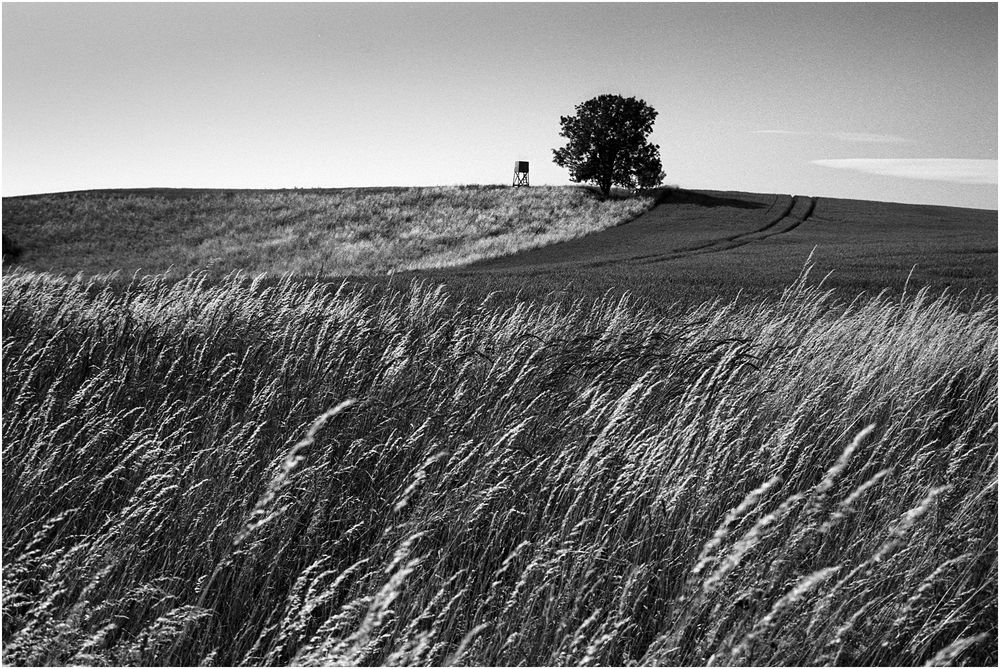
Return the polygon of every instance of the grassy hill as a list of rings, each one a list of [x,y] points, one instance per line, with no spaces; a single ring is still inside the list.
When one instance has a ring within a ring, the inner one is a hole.
[[[996,213],[782,195],[667,191],[647,214],[651,199],[600,203],[583,190],[474,188],[303,193],[109,193],[4,199],[4,235],[24,244],[23,267],[2,274],[3,664],[8,665],[837,665],[982,665],[997,664],[997,402]],[[374,272],[477,256],[485,258],[468,266],[338,280],[330,271]],[[194,268],[205,258],[220,258],[210,272],[87,277],[117,267]],[[572,239],[511,255],[499,253],[563,233]],[[219,275],[233,268],[300,272],[283,276]],[[436,231],[454,241],[419,245]]]
[[[820,277],[830,274],[825,284],[849,301],[862,292],[902,294],[903,289],[997,294],[997,214],[993,211],[754,193],[660,190],[655,208],[652,197],[599,201],[589,190],[577,188],[450,187],[285,191],[94,191],[3,199],[4,235],[22,248],[19,263],[25,268],[71,273],[134,272],[157,273],[169,270],[176,277],[207,267],[214,279],[234,270],[322,277],[365,276],[379,284],[400,282],[383,278],[391,271],[447,283],[451,292],[477,299],[495,291],[507,296],[599,296],[607,290],[625,291],[656,307],[736,296],[776,298],[798,275],[810,254]]]
[[[124,274],[172,272],[176,277],[211,266],[214,277],[236,270],[327,276],[384,274],[391,271],[456,265],[565,240],[627,221],[653,205],[650,197],[602,201],[583,188],[512,188],[467,186],[463,187],[264,191],[176,190],[97,191],[3,198],[4,235],[21,248],[20,265],[37,270],[92,274],[121,270]]]

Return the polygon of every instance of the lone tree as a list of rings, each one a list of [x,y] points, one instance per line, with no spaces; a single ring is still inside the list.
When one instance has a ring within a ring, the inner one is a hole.
[[[607,198],[613,185],[629,188],[652,188],[661,184],[664,177],[659,152],[659,146],[648,141],[657,112],[644,101],[610,94],[605,94],[576,105],[576,115],[560,117],[561,135],[569,140],[566,146],[553,150],[555,163],[570,170],[571,179],[575,182],[593,182]]]

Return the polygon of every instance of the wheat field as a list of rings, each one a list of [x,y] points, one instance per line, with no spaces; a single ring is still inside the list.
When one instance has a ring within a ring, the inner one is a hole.
[[[3,276],[3,659],[6,664],[169,665],[715,665],[994,664],[997,660],[997,313],[992,298],[961,308],[947,296],[931,299],[924,293],[836,303],[807,273],[776,302],[708,303],[657,316],[626,297],[547,303],[460,302],[431,282],[386,288],[350,283],[331,286],[289,276],[275,282],[236,273],[214,284],[202,272],[175,283],[163,276],[136,277],[128,285],[17,270]]]

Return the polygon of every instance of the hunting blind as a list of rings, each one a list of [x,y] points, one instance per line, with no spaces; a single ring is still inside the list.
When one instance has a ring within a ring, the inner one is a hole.
[[[528,161],[515,161],[513,186],[529,186],[528,171],[529,173],[529,165]]]

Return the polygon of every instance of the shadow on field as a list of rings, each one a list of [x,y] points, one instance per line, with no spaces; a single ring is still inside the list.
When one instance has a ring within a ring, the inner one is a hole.
[[[765,203],[733,198],[729,198],[698,192],[679,189],[666,189],[656,198],[656,204],[690,204],[709,208],[724,207],[747,209],[755,209],[766,208],[770,205]]]
[[[22,254],[22,250],[18,244],[7,236],[2,234],[2,259],[4,264],[13,264],[19,261]]]
[[[709,208],[726,207],[744,209],[759,209],[773,206],[768,203],[736,198],[732,198],[704,192],[685,190],[672,186],[636,191],[614,187],[608,196],[604,196],[598,187],[590,185],[584,185],[580,187],[599,200],[623,201],[639,197],[654,197],[654,206],[663,204],[686,205],[692,205]]]

